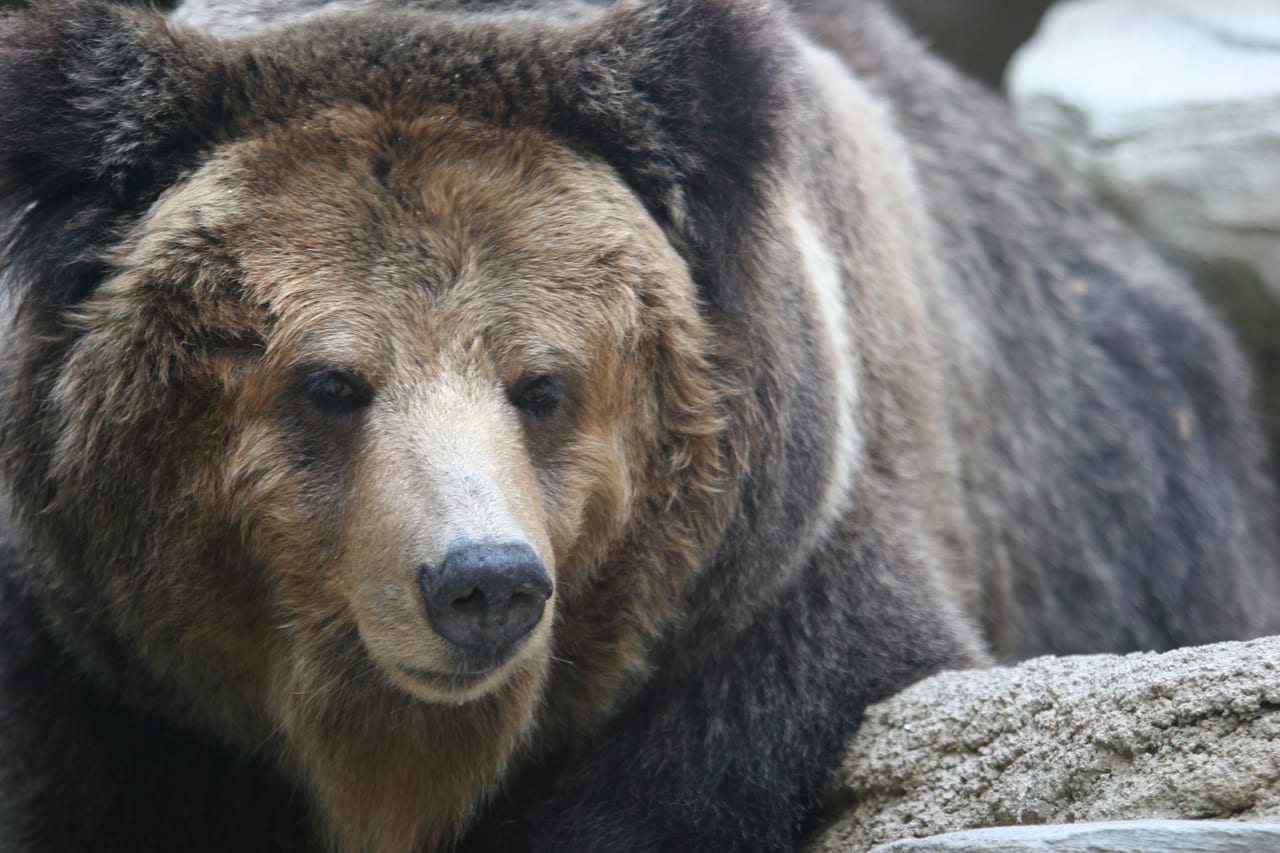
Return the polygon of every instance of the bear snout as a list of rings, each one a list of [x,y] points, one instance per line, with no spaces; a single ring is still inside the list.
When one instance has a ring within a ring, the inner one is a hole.
[[[469,543],[451,548],[437,570],[425,565],[418,571],[418,583],[429,622],[438,635],[471,657],[480,657],[490,666],[497,664],[514,645],[528,635],[539,622],[553,588],[549,573],[532,548],[526,543]]]

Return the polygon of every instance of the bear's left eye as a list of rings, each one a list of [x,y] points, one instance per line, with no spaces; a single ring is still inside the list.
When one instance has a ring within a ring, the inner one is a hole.
[[[371,398],[371,394],[366,386],[358,380],[340,371],[334,370],[320,370],[307,375],[305,382],[307,394],[312,404],[326,413],[337,414],[352,413],[367,406]]]
[[[567,397],[567,383],[559,376],[543,375],[526,381],[512,393],[511,398],[514,405],[534,416],[540,418],[548,418]]]

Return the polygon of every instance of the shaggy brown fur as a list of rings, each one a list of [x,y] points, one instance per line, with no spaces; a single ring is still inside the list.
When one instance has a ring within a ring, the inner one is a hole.
[[[1221,333],[1153,260],[1042,164],[995,107],[939,69],[878,12],[857,5],[824,31],[854,67],[805,41],[787,12],[764,2],[634,0],[613,6],[430,2],[317,15],[304,5],[272,11],[275,28],[229,40],[100,3],[56,3],[0,22],[0,190],[8,232],[3,271],[9,317],[0,381],[6,548],[0,604],[3,621],[0,839],[16,850],[427,849],[661,850],[794,848],[815,818],[823,779],[867,704],[938,668],[1052,650],[1152,648],[1256,633],[1271,626],[1276,576],[1260,465],[1236,356]],[[501,659],[478,666],[432,626],[421,589],[459,541],[525,543],[555,584],[537,625]],[[237,16],[194,6],[185,19],[225,32]]]

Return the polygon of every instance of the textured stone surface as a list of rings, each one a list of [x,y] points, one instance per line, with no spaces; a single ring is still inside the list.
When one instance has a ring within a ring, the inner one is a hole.
[[[1218,821],[1172,821],[1151,820],[985,829],[953,833],[922,839],[895,842],[873,848],[873,853],[1048,853],[1213,853],[1274,853],[1280,849],[1280,824],[1249,824]]]
[[[860,851],[890,841],[980,827],[1160,818],[1218,818],[1280,820],[1280,637],[1151,654],[1041,658],[1014,667],[940,674],[871,709],[838,777],[833,794],[840,817],[814,844],[820,851]]]

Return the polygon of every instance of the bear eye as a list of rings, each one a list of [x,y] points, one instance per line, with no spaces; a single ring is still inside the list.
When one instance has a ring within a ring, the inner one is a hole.
[[[539,376],[522,384],[511,396],[512,401],[515,406],[538,418],[548,418],[567,397],[567,383],[559,376]]]
[[[332,414],[345,414],[354,412],[367,406],[371,399],[371,394],[363,383],[340,371],[334,370],[321,370],[309,374],[305,380],[306,391],[310,400],[314,406],[324,412]]]

